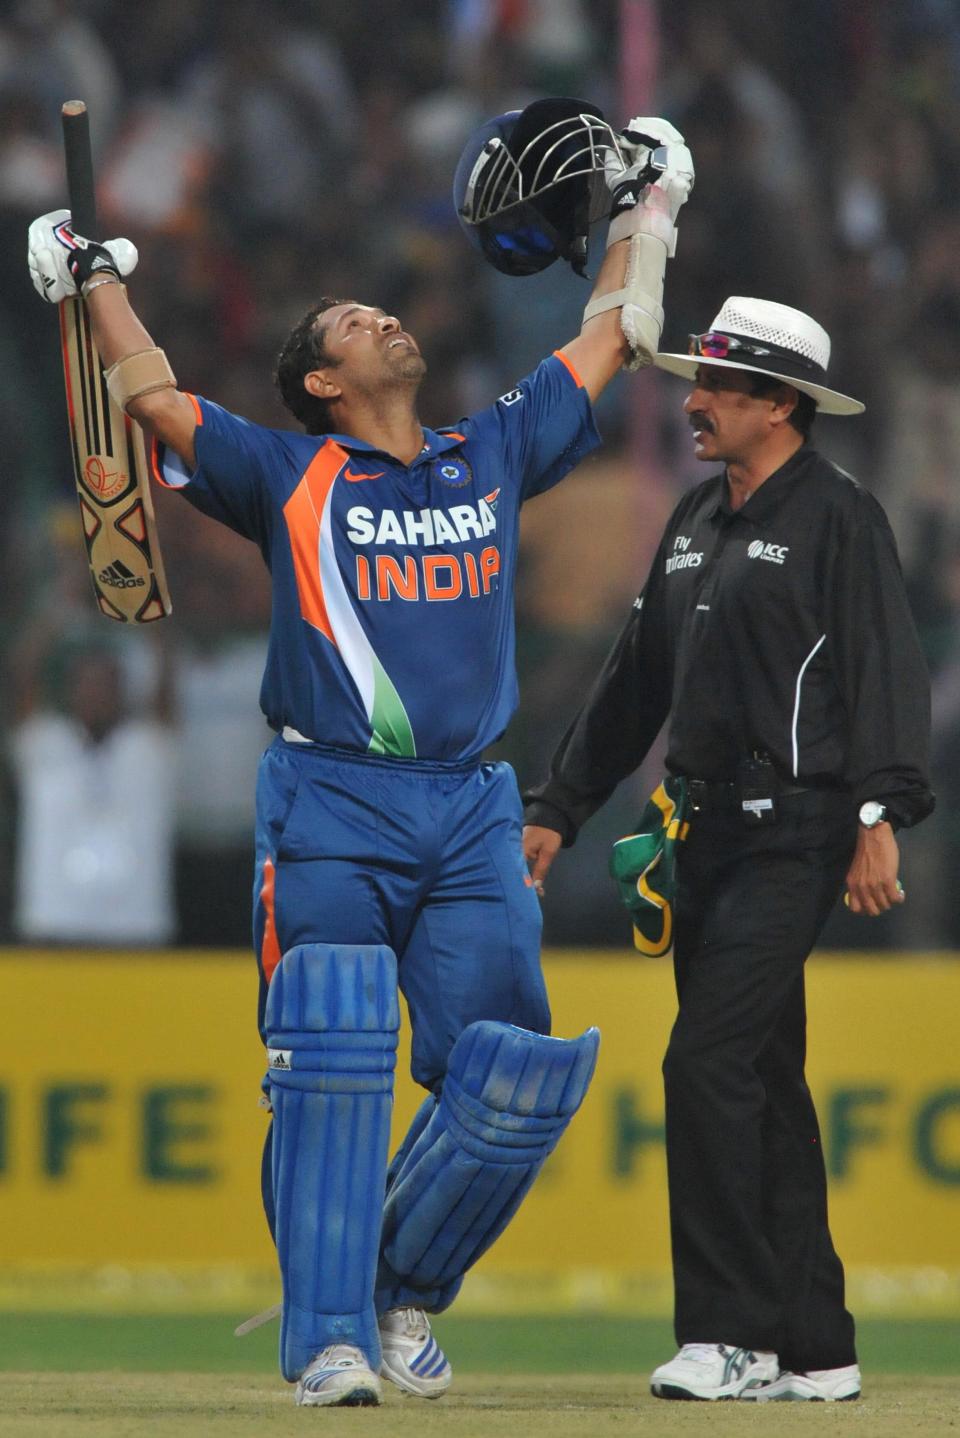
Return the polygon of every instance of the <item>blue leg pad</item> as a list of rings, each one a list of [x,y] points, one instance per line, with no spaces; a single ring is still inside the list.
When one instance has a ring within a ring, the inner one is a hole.
[[[319,1350],[335,1341],[360,1347],[376,1372],[382,1358],[373,1297],[385,1185],[399,1014],[395,955],[386,946],[300,945],[286,953],[272,979],[266,1002],[265,1030],[273,1121],[271,1164],[276,1243],[283,1284],[279,1366],[287,1381],[295,1381]]]
[[[387,1204],[396,1181],[405,1170],[410,1153],[434,1115],[439,1101],[436,1095],[431,1094],[423,1102],[416,1112],[400,1146],[391,1161],[387,1172]],[[405,1287],[381,1254],[375,1296],[376,1311],[381,1315],[392,1308],[409,1306],[418,1307],[423,1306],[419,1295]]]
[[[377,1288],[377,1308],[408,1303],[438,1312],[456,1295],[464,1273],[504,1230],[586,1094],[595,1066],[600,1034],[593,1027],[574,1040],[550,1038],[500,1022],[483,1020],[467,1027],[452,1049],[440,1100],[404,1156],[387,1195]]]

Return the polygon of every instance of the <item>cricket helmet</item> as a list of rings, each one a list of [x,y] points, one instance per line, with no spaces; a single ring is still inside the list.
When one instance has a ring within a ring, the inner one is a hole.
[[[610,207],[605,185],[594,183],[594,177],[602,174],[611,154],[625,167],[619,140],[596,105],[571,98],[548,98],[498,116],[479,127],[469,139],[459,159],[454,178],[454,204],[460,223],[472,245],[498,270],[512,276],[535,274],[562,257],[580,274],[585,270],[589,225]]]

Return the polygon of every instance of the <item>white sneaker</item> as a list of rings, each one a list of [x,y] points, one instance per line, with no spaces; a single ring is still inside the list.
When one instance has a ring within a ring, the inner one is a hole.
[[[743,1398],[761,1402],[774,1401],[852,1401],[859,1398],[861,1390],[861,1373],[857,1364],[825,1370],[812,1370],[804,1373],[784,1372],[773,1381],[743,1394]]]
[[[381,1374],[408,1393],[427,1398],[437,1398],[446,1392],[452,1382],[452,1368],[431,1332],[429,1321],[424,1310],[411,1307],[390,1309],[379,1318],[379,1327],[382,1345]]]
[[[379,1379],[369,1366],[361,1350],[353,1345],[333,1344],[323,1349],[306,1368],[297,1385],[295,1395],[296,1404],[304,1406],[377,1406],[381,1401],[381,1387]]]
[[[721,1344],[686,1343],[672,1360],[654,1370],[651,1379],[651,1390],[655,1397],[670,1399],[712,1401],[738,1398],[757,1385],[769,1383],[779,1375],[777,1354]]]

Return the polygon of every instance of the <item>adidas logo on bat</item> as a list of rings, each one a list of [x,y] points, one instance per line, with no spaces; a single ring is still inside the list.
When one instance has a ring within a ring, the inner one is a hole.
[[[141,577],[135,576],[121,560],[115,560],[98,574],[98,582],[116,588],[127,589],[137,587],[145,587],[146,581]]]

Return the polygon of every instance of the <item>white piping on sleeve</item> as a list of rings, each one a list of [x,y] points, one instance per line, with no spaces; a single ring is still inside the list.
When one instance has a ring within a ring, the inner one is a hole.
[[[797,735],[802,681],[806,669],[826,639],[826,635],[822,634],[819,639],[804,661],[799,671],[796,684],[792,728],[793,777],[798,777],[798,739]]]

